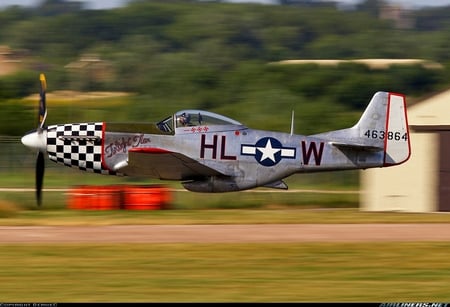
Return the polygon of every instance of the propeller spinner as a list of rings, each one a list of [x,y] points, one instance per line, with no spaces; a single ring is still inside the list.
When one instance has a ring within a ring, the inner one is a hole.
[[[47,132],[45,122],[47,114],[46,101],[46,80],[44,74],[40,74],[40,95],[38,117],[38,125],[37,129],[30,132],[23,136],[21,140],[22,143],[29,148],[37,150],[36,171],[36,197],[38,206],[40,206],[42,201],[42,190],[44,173],[45,165],[44,153],[46,152],[47,144]]]

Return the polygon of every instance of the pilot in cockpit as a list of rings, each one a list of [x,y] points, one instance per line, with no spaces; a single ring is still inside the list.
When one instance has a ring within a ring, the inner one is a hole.
[[[185,126],[189,126],[190,124],[190,115],[184,112],[178,116],[177,119],[178,127]]]

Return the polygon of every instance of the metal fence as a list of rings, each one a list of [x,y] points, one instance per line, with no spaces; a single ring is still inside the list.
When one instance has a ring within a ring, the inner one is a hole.
[[[20,137],[0,136],[0,172],[11,172],[22,169],[27,168],[32,168],[35,162],[36,158],[36,153],[34,153],[24,146],[22,144],[20,141]]]
[[[30,149],[24,146],[20,141],[21,137],[4,136],[0,136],[0,173],[20,171],[27,170],[34,170],[36,161],[37,153]],[[58,166],[54,163],[46,163],[46,168],[55,168]]]

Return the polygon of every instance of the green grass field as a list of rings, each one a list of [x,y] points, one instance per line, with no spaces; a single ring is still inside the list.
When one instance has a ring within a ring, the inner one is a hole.
[[[290,189],[281,193],[267,193],[275,190],[261,188],[243,192],[219,193],[197,193],[185,191],[179,182],[173,181],[164,181],[100,175],[74,170],[46,160],[47,169],[44,178],[44,189],[68,189],[82,185],[120,185],[162,184],[177,191],[173,193],[173,200],[170,208],[183,210],[202,209],[226,209],[251,208],[255,209],[274,208],[357,208],[359,203],[358,186],[358,173],[354,171],[331,173],[307,174],[295,175],[285,179]],[[24,163],[21,169],[5,170],[0,177],[0,188],[23,188],[34,189],[34,171],[35,155],[28,155],[23,158]],[[5,201],[11,204],[19,210],[36,210],[36,202],[33,191],[19,192],[1,191],[0,196],[0,201]],[[65,191],[43,192],[43,210],[58,210],[66,208],[68,195]],[[306,190],[329,190],[340,191],[340,193],[333,194],[308,192],[291,193],[297,189]],[[2,207],[0,202],[0,217],[2,214]]]
[[[13,213],[9,216],[0,218],[0,226],[22,226],[26,225],[43,226],[61,226],[110,225],[161,225],[218,224],[309,224],[322,223],[329,224],[382,223],[450,223],[450,214],[383,212],[366,212],[353,208],[335,209],[212,209],[190,210],[161,210],[139,211],[115,210],[102,211],[92,210],[24,210]]]
[[[450,265],[448,258],[450,243],[375,243],[341,244],[323,243],[291,244],[128,244],[98,245],[61,244],[47,245],[1,245],[0,296],[3,302],[204,302],[413,302],[421,301],[444,302],[449,301]]]

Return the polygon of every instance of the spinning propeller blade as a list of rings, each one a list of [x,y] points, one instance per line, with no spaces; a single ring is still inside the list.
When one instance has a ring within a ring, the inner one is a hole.
[[[43,152],[39,151],[37,156],[36,167],[36,178],[35,176],[36,184],[36,198],[38,206],[41,206],[42,200],[42,191],[44,172],[45,166],[45,162]]]
[[[46,79],[44,74],[40,74],[40,85],[41,83],[40,90],[39,113],[38,114],[38,129],[43,129],[45,124],[46,116],[47,118],[46,98],[46,87],[47,87],[46,83]]]
[[[46,118],[47,114],[46,101],[46,80],[44,74],[40,74],[40,95],[38,115],[38,125],[37,129],[30,132],[23,136],[21,140],[24,145],[32,149],[38,150],[37,151],[36,170],[35,174],[36,186],[36,197],[38,206],[40,206],[42,201],[42,191],[44,172],[45,164],[44,153],[46,152],[47,142],[47,133],[45,123]]]

